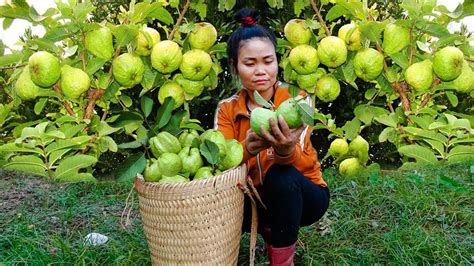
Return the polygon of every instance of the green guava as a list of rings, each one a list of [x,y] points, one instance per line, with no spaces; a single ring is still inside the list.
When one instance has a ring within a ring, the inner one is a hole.
[[[354,67],[356,75],[366,81],[371,81],[375,79],[382,73],[383,67],[384,58],[382,54],[376,50],[371,48],[361,48],[356,54],[354,61]]]
[[[357,157],[360,163],[365,164],[367,163],[368,159],[369,144],[365,139],[360,136],[357,136],[356,138],[349,143],[349,153],[354,156]]]
[[[356,24],[346,24],[341,27],[338,32],[338,37],[343,40],[344,40],[347,45],[347,49],[351,51],[355,51],[361,49],[360,32]]]
[[[352,177],[357,176],[360,170],[361,166],[358,159],[356,158],[349,158],[342,161],[339,166],[339,171],[341,174],[342,175],[348,177]]]
[[[331,155],[337,159],[338,158],[345,155],[349,152],[349,148],[348,144],[346,140],[341,138],[338,138],[331,142],[328,152]]]
[[[20,97],[20,99],[27,101],[28,100],[33,100],[37,97],[39,92],[40,92],[41,88],[32,81],[30,77],[29,68],[27,65],[26,67],[24,67],[22,72],[17,80],[15,84],[15,90],[16,94]]]
[[[218,169],[222,171],[238,166],[242,161],[243,157],[243,148],[242,144],[238,141],[234,139],[229,139],[231,140],[226,140],[226,150],[227,152],[224,158],[219,162]]]
[[[179,136],[179,141],[182,147],[191,146],[193,145],[193,141],[194,143],[196,139],[198,142],[197,144],[199,144],[199,133],[195,130],[193,129],[189,129],[191,130],[186,130],[182,132]]]
[[[161,184],[166,184],[185,183],[190,181],[189,179],[183,176],[179,175],[176,175],[172,176],[164,176],[157,182]]]
[[[167,176],[169,177],[177,175],[183,168],[182,162],[180,157],[178,154],[174,153],[164,152],[166,153],[161,154],[157,160],[158,164],[158,167],[163,176]]]
[[[144,171],[144,177],[145,181],[150,182],[155,182],[159,181],[162,177],[162,174],[159,169],[158,165],[158,161],[154,158],[147,160],[147,164]]]
[[[174,153],[178,154],[181,149],[181,145],[178,139],[174,136],[168,132],[164,131],[159,133],[155,136],[149,139],[149,144],[153,155],[158,159],[160,155],[164,153]]]
[[[287,22],[284,28],[284,34],[287,40],[291,43],[295,45],[297,45],[308,44],[312,36],[312,32],[309,28],[305,28],[304,23],[305,25],[305,21],[301,19],[291,19],[291,20]]]
[[[338,80],[332,75],[324,75],[324,76],[320,78],[317,82],[316,87],[316,95],[321,101],[325,102],[329,102],[333,101],[339,96],[340,92],[340,85]]]
[[[86,50],[96,57],[107,60],[111,59],[114,53],[113,41],[113,37],[111,32],[109,28],[105,27],[100,28],[86,33],[85,42],[85,46]]]
[[[137,55],[144,56],[149,56],[154,45],[160,41],[160,36],[159,32],[152,28],[146,27],[144,27],[139,33],[137,37],[137,46],[135,51]]]
[[[299,74],[309,74],[316,71],[318,67],[319,63],[318,54],[316,49],[312,46],[303,44],[304,45],[299,45],[293,48],[289,54],[288,59],[293,69]]]
[[[119,56],[113,60],[112,66],[112,70],[114,78],[120,85],[126,88],[132,87],[138,84],[142,81],[144,73],[144,65],[140,57],[129,53],[124,53]]]
[[[199,180],[206,179],[211,177],[216,176],[221,174],[221,171],[217,169],[216,169],[214,174],[212,171],[212,167],[208,166],[204,166],[204,167],[199,168],[193,178],[193,180]]]
[[[386,26],[383,35],[383,40],[382,47],[384,52],[389,55],[396,53],[402,50],[410,44],[410,32],[407,28],[392,23],[387,25]]]
[[[217,32],[215,28],[212,24],[205,22],[195,23],[196,28],[195,31],[190,32],[188,38],[189,38],[189,42],[192,49],[196,49],[207,50],[213,46],[217,39]]]
[[[450,82],[446,82],[447,85],[451,87],[455,88],[456,91],[460,93],[468,93],[473,90],[474,84],[474,73],[469,65],[465,59],[463,63],[463,68],[461,73],[457,78]]]
[[[322,39],[319,43],[317,51],[318,57],[321,63],[331,68],[335,68],[341,65],[346,62],[347,56],[347,48],[344,40],[338,37],[334,36],[329,36]]]
[[[303,124],[303,122],[301,118],[301,115],[297,106],[297,104],[298,104],[294,98],[290,98],[281,103],[276,111],[276,115],[278,118],[281,114],[290,128],[297,128]]]
[[[226,140],[224,136],[220,131],[212,129],[209,129],[200,135],[200,139],[201,143],[204,143],[206,139],[212,142],[213,142],[218,146],[219,150],[219,154],[221,159],[224,158],[227,152],[226,146],[227,146]]]
[[[433,65],[433,70],[440,79],[444,81],[450,81],[455,79],[461,74],[463,66],[464,56],[462,51],[455,47],[449,46],[442,49],[434,54]]]
[[[173,78],[173,80],[177,82],[180,85],[184,92],[185,98],[187,100],[191,100],[195,97],[196,97],[200,96],[204,89],[204,84],[203,80],[199,81],[190,80],[185,78],[182,74],[176,74]]]
[[[170,73],[179,68],[183,57],[181,47],[175,42],[168,40],[164,40],[154,45],[152,49],[151,56],[151,61],[153,68],[164,74]]]
[[[61,73],[61,68],[59,59],[55,56],[47,52],[43,51],[38,51],[40,52],[36,52],[29,57],[29,62],[28,62],[30,77],[33,82],[37,85],[45,88],[50,87],[57,82],[60,77]]]
[[[72,67],[68,65],[64,65],[61,70],[60,87],[64,95],[69,98],[73,99],[77,99],[85,92],[89,89],[90,85],[90,79],[88,75],[82,69]]]
[[[202,50],[196,49],[192,49],[184,54],[182,60],[181,64],[179,68],[184,78],[195,81],[199,81],[202,80],[208,75],[213,63],[211,58],[209,54]]]
[[[318,68],[315,72],[309,74],[303,75],[296,74],[296,80],[299,87],[303,89],[309,93],[314,93],[316,88],[317,81],[323,76],[326,74],[326,70],[322,68]]]
[[[181,159],[183,166],[182,172],[189,173],[193,176],[199,168],[203,166],[204,163],[200,154],[200,152],[199,148],[192,148],[189,146],[185,146],[178,154],[178,155]]]
[[[171,97],[173,98],[175,102],[174,109],[178,108],[179,107],[184,103],[185,99],[185,97],[184,92],[182,88],[177,82],[173,81],[166,81],[160,88],[158,94],[158,99],[160,103],[162,105],[167,97]]]
[[[258,107],[260,108],[255,108],[251,113],[250,122],[251,128],[257,135],[262,136],[262,131],[261,133],[260,127],[262,126],[267,130],[270,134],[272,130],[269,121],[270,118],[273,118],[276,123],[278,123],[277,115],[274,111],[264,108]]]
[[[433,80],[432,67],[432,62],[428,59],[421,62],[415,63],[408,67],[405,72],[405,80],[415,91],[420,92],[424,92],[428,90],[431,86]]]

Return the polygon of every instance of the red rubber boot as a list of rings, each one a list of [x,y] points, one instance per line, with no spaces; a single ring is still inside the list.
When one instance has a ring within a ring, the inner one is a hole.
[[[293,243],[295,244],[289,246],[280,248],[276,248],[270,245],[269,246],[268,252],[270,261],[270,266],[294,266],[294,262],[293,261],[295,253],[296,243]]]

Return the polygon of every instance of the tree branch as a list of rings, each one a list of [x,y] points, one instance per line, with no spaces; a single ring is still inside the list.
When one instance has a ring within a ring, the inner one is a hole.
[[[82,48],[81,59],[84,72],[86,69],[85,51],[86,50],[85,45],[85,33],[86,32],[82,31],[82,42],[83,50]]]
[[[331,33],[327,27],[326,23],[325,22],[320,13],[319,9],[316,4],[315,0],[311,0],[311,4],[313,9],[315,12],[317,16],[319,21],[323,27],[325,32],[326,36],[331,36]]]
[[[18,65],[15,65],[3,67],[0,68],[0,70],[14,69],[19,68],[26,66],[28,65],[26,64],[22,64]]]
[[[63,99],[63,105],[68,113],[72,116],[75,116],[75,113],[69,103]],[[60,88],[59,83],[57,83],[53,85],[53,89],[59,94],[63,97],[63,94]]]
[[[168,37],[168,40],[172,40],[175,34],[175,33],[182,21],[186,12],[187,12],[190,6],[191,2],[191,0],[187,0],[187,1],[185,5],[180,13],[179,17],[175,25],[174,26],[172,31]]]

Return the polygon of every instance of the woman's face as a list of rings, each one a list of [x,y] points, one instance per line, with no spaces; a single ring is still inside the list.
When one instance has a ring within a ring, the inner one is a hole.
[[[258,90],[260,94],[272,89],[272,86],[276,83],[278,71],[278,64],[275,50],[271,41],[266,38],[252,38],[241,43],[238,53],[237,70],[239,77],[244,88],[250,91]]]

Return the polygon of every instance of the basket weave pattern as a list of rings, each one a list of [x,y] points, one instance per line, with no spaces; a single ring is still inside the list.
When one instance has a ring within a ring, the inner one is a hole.
[[[144,182],[139,176],[135,180],[135,188],[139,196],[139,206],[153,265],[236,265],[239,251],[243,213],[244,195],[237,185],[245,179],[246,167],[241,166],[236,168],[229,170],[214,178],[177,184],[161,184]]]

